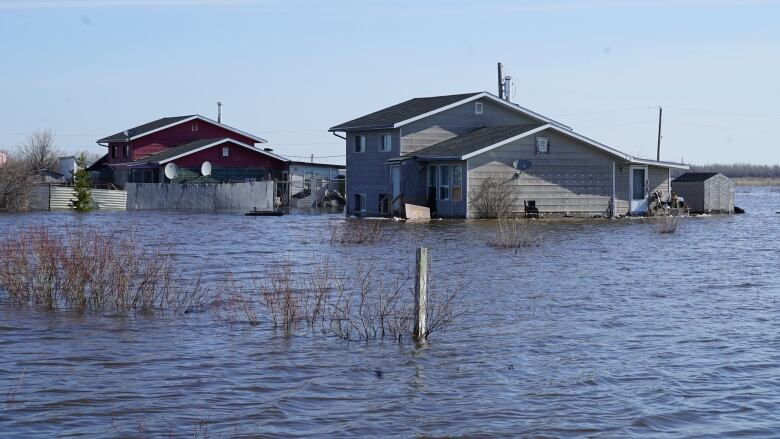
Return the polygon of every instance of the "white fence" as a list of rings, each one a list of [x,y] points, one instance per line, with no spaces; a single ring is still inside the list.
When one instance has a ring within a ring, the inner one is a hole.
[[[264,181],[260,182],[208,184],[203,183],[187,184],[127,183],[125,187],[127,194],[127,209],[132,210],[149,210],[153,209],[235,211],[246,211],[255,209],[259,211],[272,211],[274,207],[274,194],[275,186],[273,181]]]
[[[73,209],[73,203],[76,199],[76,195],[73,187],[61,186],[52,186],[49,185],[37,187],[33,194],[33,199],[31,205],[32,209],[53,210],[62,210]],[[127,192],[120,190],[92,189],[92,197],[94,208],[99,209],[123,210],[126,209]]]

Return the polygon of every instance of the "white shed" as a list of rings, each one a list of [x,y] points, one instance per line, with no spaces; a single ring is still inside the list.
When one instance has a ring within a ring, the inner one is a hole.
[[[734,184],[732,180],[720,173],[689,172],[678,177],[672,181],[672,191],[684,198],[686,204],[692,213],[734,213]]]

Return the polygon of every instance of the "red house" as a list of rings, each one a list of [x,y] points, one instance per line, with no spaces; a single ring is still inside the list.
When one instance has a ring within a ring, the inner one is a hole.
[[[258,149],[254,144],[267,143],[264,139],[213,120],[200,115],[189,115],[162,118],[100,139],[97,143],[108,148],[108,153],[90,168],[100,170],[105,179],[121,186],[128,182],[143,183],[171,182],[165,177],[164,168],[169,163],[177,164],[179,172],[174,182],[182,182],[192,180],[203,181],[240,182],[266,180],[286,180],[290,160],[272,153],[270,149]],[[207,177],[201,176],[201,167],[205,161],[211,163],[212,173]]]

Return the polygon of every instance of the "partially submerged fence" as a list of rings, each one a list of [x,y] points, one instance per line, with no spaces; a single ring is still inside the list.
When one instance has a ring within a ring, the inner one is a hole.
[[[31,203],[31,208],[38,210],[64,210],[73,209],[73,203],[76,199],[76,194],[73,187],[63,186],[46,185],[37,187],[33,192]],[[122,210],[126,209],[127,192],[122,190],[98,189],[92,189],[92,197],[94,208],[99,209]]]
[[[127,183],[125,187],[127,191],[127,209],[134,210],[170,209],[181,210],[247,211],[255,209],[259,211],[270,211],[274,209],[275,191],[274,181],[260,181],[262,182],[230,183],[159,184],[155,183]]]

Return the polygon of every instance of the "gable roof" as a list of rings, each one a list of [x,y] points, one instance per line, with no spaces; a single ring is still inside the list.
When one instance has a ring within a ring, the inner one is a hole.
[[[459,159],[464,156],[468,155],[508,139],[513,139],[518,136],[525,137],[531,131],[543,126],[542,124],[535,124],[531,125],[512,125],[483,127],[467,133],[435,144],[406,155],[422,158],[444,159],[451,158]]]
[[[551,123],[567,129],[570,127],[513,103],[500,98],[488,92],[483,91],[471,93],[431,97],[415,98],[338,125],[330,128],[330,132],[396,128],[475,100],[483,98],[543,123]]]
[[[123,165],[130,165],[152,163],[160,165],[174,160],[227,142],[238,145],[256,152],[284,162],[289,162],[289,160],[275,154],[256,148],[253,146],[228,138],[215,138],[211,139],[201,139],[171,148],[166,149],[162,151],[128,163],[123,163]]]
[[[682,169],[690,169],[688,165],[670,162],[657,161],[639,158],[623,153],[613,148],[557,125],[548,123],[535,125],[513,125],[493,127],[485,127],[438,143],[400,157],[399,159],[414,157],[432,160],[441,159],[467,160],[472,157],[482,154],[506,144],[529,136],[547,129],[553,130],[587,144],[601,151],[631,163],[652,165]]]
[[[674,179],[673,181],[678,182],[700,182],[705,181],[719,174],[715,172],[688,172]]]
[[[197,119],[218,126],[222,128],[252,139],[259,143],[266,143],[266,140],[200,115],[187,115],[181,116],[165,117],[128,129],[126,135],[124,131],[99,139],[96,143],[120,142],[128,141],[128,135],[130,140],[134,140],[143,136],[156,132],[184,123]]]

